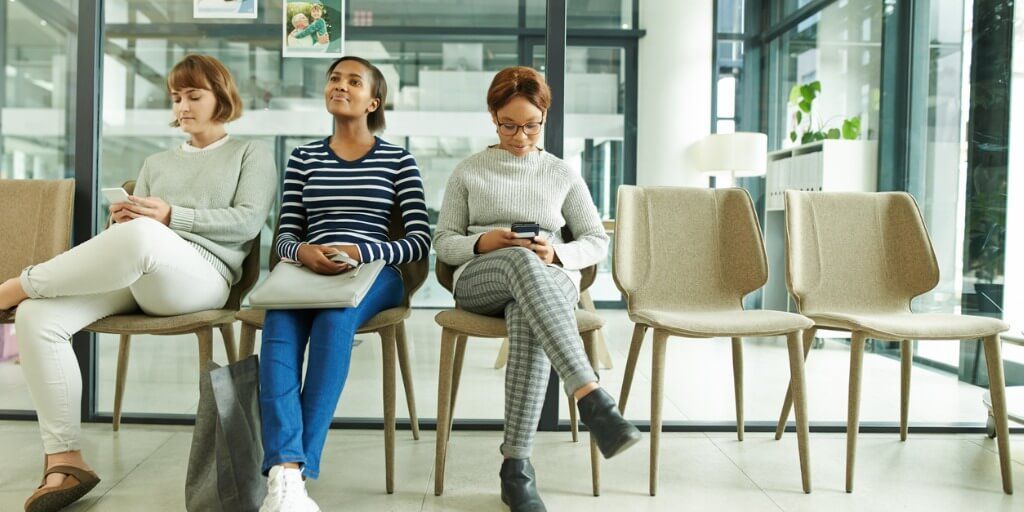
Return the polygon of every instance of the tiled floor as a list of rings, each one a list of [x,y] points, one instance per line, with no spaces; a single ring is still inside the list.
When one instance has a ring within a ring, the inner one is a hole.
[[[648,447],[645,443],[602,465],[602,496],[591,496],[587,443],[571,444],[567,433],[542,433],[534,457],[541,491],[551,511],[860,511],[1019,511],[1024,509],[1024,438],[1014,437],[1015,496],[1002,494],[994,443],[981,435],[915,435],[902,444],[896,435],[861,435],[859,444],[856,488],[853,494],[843,492],[845,443],[843,435],[813,434],[811,440],[813,493],[802,494],[794,435],[775,442],[769,434],[748,434],[742,444],[731,434],[664,434],[661,445],[661,476],[658,496],[647,495]],[[499,432],[456,432],[452,435],[445,494],[439,498],[433,495],[434,433],[425,431],[420,441],[413,441],[408,431],[399,431],[396,449],[396,487],[394,495],[384,494],[383,438],[380,431],[334,430],[329,437],[320,480],[309,483],[309,491],[325,511],[506,511],[497,494]],[[68,512],[179,511],[184,510],[184,485],[191,434],[190,428],[125,425],[120,433],[112,433],[107,425],[86,425],[84,434],[86,454],[103,479],[100,486]],[[0,465],[0,511],[17,511],[37,483],[41,448],[35,423],[3,421],[0,425],[0,451],[8,463]]]

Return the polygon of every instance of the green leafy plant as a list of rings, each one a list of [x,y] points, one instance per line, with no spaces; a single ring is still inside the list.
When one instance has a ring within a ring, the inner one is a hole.
[[[819,119],[815,122],[814,102],[821,93],[821,81],[814,81],[809,83],[794,85],[790,92],[789,103],[796,107],[795,118],[795,128],[789,133],[790,141],[803,144],[830,139],[836,139],[854,140],[859,138],[861,130],[861,119],[859,115],[843,120],[841,127],[829,127]]]

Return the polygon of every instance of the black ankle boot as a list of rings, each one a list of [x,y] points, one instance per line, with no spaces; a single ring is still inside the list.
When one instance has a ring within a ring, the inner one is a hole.
[[[578,407],[580,414],[580,419],[588,428],[591,434],[596,440],[598,447],[605,458],[610,458],[636,444],[641,438],[641,433],[637,428],[621,416],[612,397],[603,388],[597,388],[578,401]]]
[[[506,458],[502,464],[499,474],[501,481],[501,498],[504,503],[509,506],[512,512],[546,512],[546,508],[537,492],[534,468],[528,459],[520,459]]]

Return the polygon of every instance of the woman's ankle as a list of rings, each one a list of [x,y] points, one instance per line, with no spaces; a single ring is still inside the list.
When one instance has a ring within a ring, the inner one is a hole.
[[[577,389],[573,392],[574,397],[577,401],[583,398],[595,390],[600,389],[600,385],[596,382],[590,382]]]
[[[0,284],[0,309],[9,309],[16,306],[25,300],[29,298],[22,286],[19,278],[15,277],[7,280]]]
[[[51,454],[47,454],[46,459],[46,467],[49,468],[59,465],[68,465],[87,469],[89,467],[86,463],[79,449],[72,451],[62,452]]]

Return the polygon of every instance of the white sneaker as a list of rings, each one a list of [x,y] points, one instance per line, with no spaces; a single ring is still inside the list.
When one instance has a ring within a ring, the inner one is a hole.
[[[301,470],[275,465],[270,469],[268,481],[268,494],[258,512],[320,512],[318,505],[308,496],[301,474]]]

